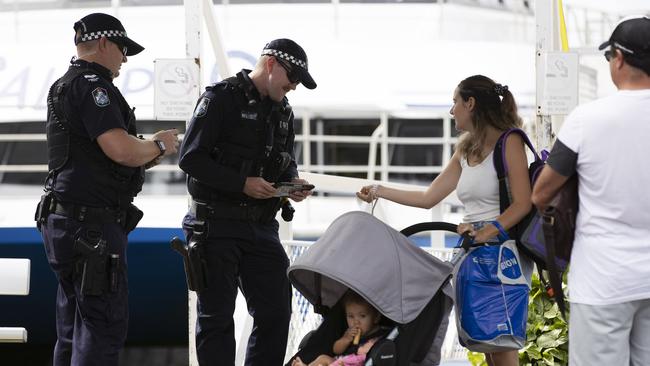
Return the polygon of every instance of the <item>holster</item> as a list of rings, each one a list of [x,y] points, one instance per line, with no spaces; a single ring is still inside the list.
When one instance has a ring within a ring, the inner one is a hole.
[[[289,200],[285,197],[282,200],[282,209],[281,216],[285,222],[290,222],[292,221],[294,216],[295,210]]]
[[[205,225],[202,221],[195,224],[194,233],[190,242],[186,244],[176,236],[171,241],[171,247],[179,253],[183,258],[185,272],[188,289],[192,291],[200,292],[208,288],[208,267],[204,252],[204,245],[202,241],[204,237],[203,232],[196,230],[201,230],[201,226]]]
[[[143,217],[144,213],[139,208],[132,204],[130,204],[126,211],[126,216],[124,226],[126,232],[128,233],[135,229],[137,225]]]
[[[49,215],[54,209],[53,205],[55,204],[54,194],[51,192],[47,192],[41,196],[41,199],[37,205],[34,219],[35,219],[37,227],[40,232],[41,229],[41,225],[45,223]]]
[[[73,248],[76,253],[81,254],[77,264],[77,273],[81,273],[81,290],[83,295],[90,295],[97,296],[102,295],[107,288],[109,277],[107,262],[108,257],[107,250],[106,241],[100,237],[93,240],[81,235],[75,240]]]
[[[262,223],[271,221],[275,218],[278,211],[282,208],[284,202],[285,201],[281,198],[276,197],[268,200],[263,206],[262,204],[263,210],[258,220],[254,220]]]

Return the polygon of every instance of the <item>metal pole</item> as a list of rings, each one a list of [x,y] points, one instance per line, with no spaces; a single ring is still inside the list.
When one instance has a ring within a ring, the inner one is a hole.
[[[203,90],[203,85],[201,85],[201,29],[202,23],[201,10],[199,0],[184,0],[185,15],[186,49],[186,57],[190,59],[194,59],[199,68],[199,90]],[[197,296],[195,292],[188,290],[188,340],[189,366],[199,365],[196,352],[195,335],[195,326],[197,318],[196,308],[197,300]],[[188,119],[186,126],[190,123]]]
[[[220,30],[213,12],[213,5],[211,0],[202,0],[203,10],[203,15],[212,47],[218,67],[220,75],[223,79],[232,76],[232,74],[228,63],[223,41],[221,35]]]
[[[544,65],[546,53],[558,49],[557,42],[557,35],[555,31],[555,27],[554,17],[556,6],[556,0],[551,1],[535,1],[536,29],[536,102],[537,108],[535,128],[536,139],[535,140],[538,151],[544,148],[549,149],[552,142],[552,120],[550,115],[542,115],[541,110],[542,100],[544,93],[542,89],[544,84]]]

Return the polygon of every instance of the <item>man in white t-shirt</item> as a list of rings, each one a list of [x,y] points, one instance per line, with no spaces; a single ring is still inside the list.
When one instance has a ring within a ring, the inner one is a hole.
[[[647,187],[650,183],[650,165],[646,160],[650,155],[650,19],[646,17],[625,18],[617,25],[609,40],[600,46],[600,51],[606,48],[605,57],[609,63],[611,78],[618,90],[615,94],[578,107],[567,118],[558,135],[548,161],[533,189],[532,201],[542,211],[570,176],[577,172],[579,181],[579,209],[568,281],[571,310],[569,328],[569,365],[621,365],[650,366],[650,194]]]

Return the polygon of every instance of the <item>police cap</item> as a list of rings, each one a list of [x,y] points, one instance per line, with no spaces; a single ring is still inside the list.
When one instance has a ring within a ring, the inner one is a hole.
[[[84,17],[74,24],[74,31],[81,33],[75,36],[75,44],[95,40],[104,37],[122,46],[127,47],[126,56],[132,56],[137,54],[144,50],[142,46],[127,37],[127,33],[120,21],[116,18],[110,15],[102,13],[93,13]]]
[[[307,56],[302,47],[292,40],[282,38],[284,39],[277,39],[267,43],[262,52],[262,55],[269,55],[283,59],[291,63],[295,70],[297,71],[300,78],[300,82],[308,89],[314,89],[317,85],[308,71],[308,63]]]

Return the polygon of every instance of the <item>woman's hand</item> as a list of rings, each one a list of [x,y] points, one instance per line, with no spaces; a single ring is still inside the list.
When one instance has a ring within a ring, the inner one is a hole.
[[[475,235],[475,231],[472,224],[464,223],[458,224],[457,231],[458,235],[463,235],[464,233],[468,233],[468,235],[472,237]]]
[[[485,225],[479,230],[474,233],[474,241],[477,243],[484,243],[491,239],[495,238],[499,235],[499,231],[497,227],[490,223]]]
[[[477,230],[474,229],[472,224],[462,223],[457,226],[457,230],[458,234],[468,233],[469,236],[472,237],[475,243],[484,243],[491,239],[495,237],[499,234],[499,230],[491,223],[484,225],[481,229]]]
[[[369,185],[361,188],[359,192],[356,193],[356,196],[360,199],[366,202],[370,203],[376,199],[378,198],[377,195],[378,185]]]

